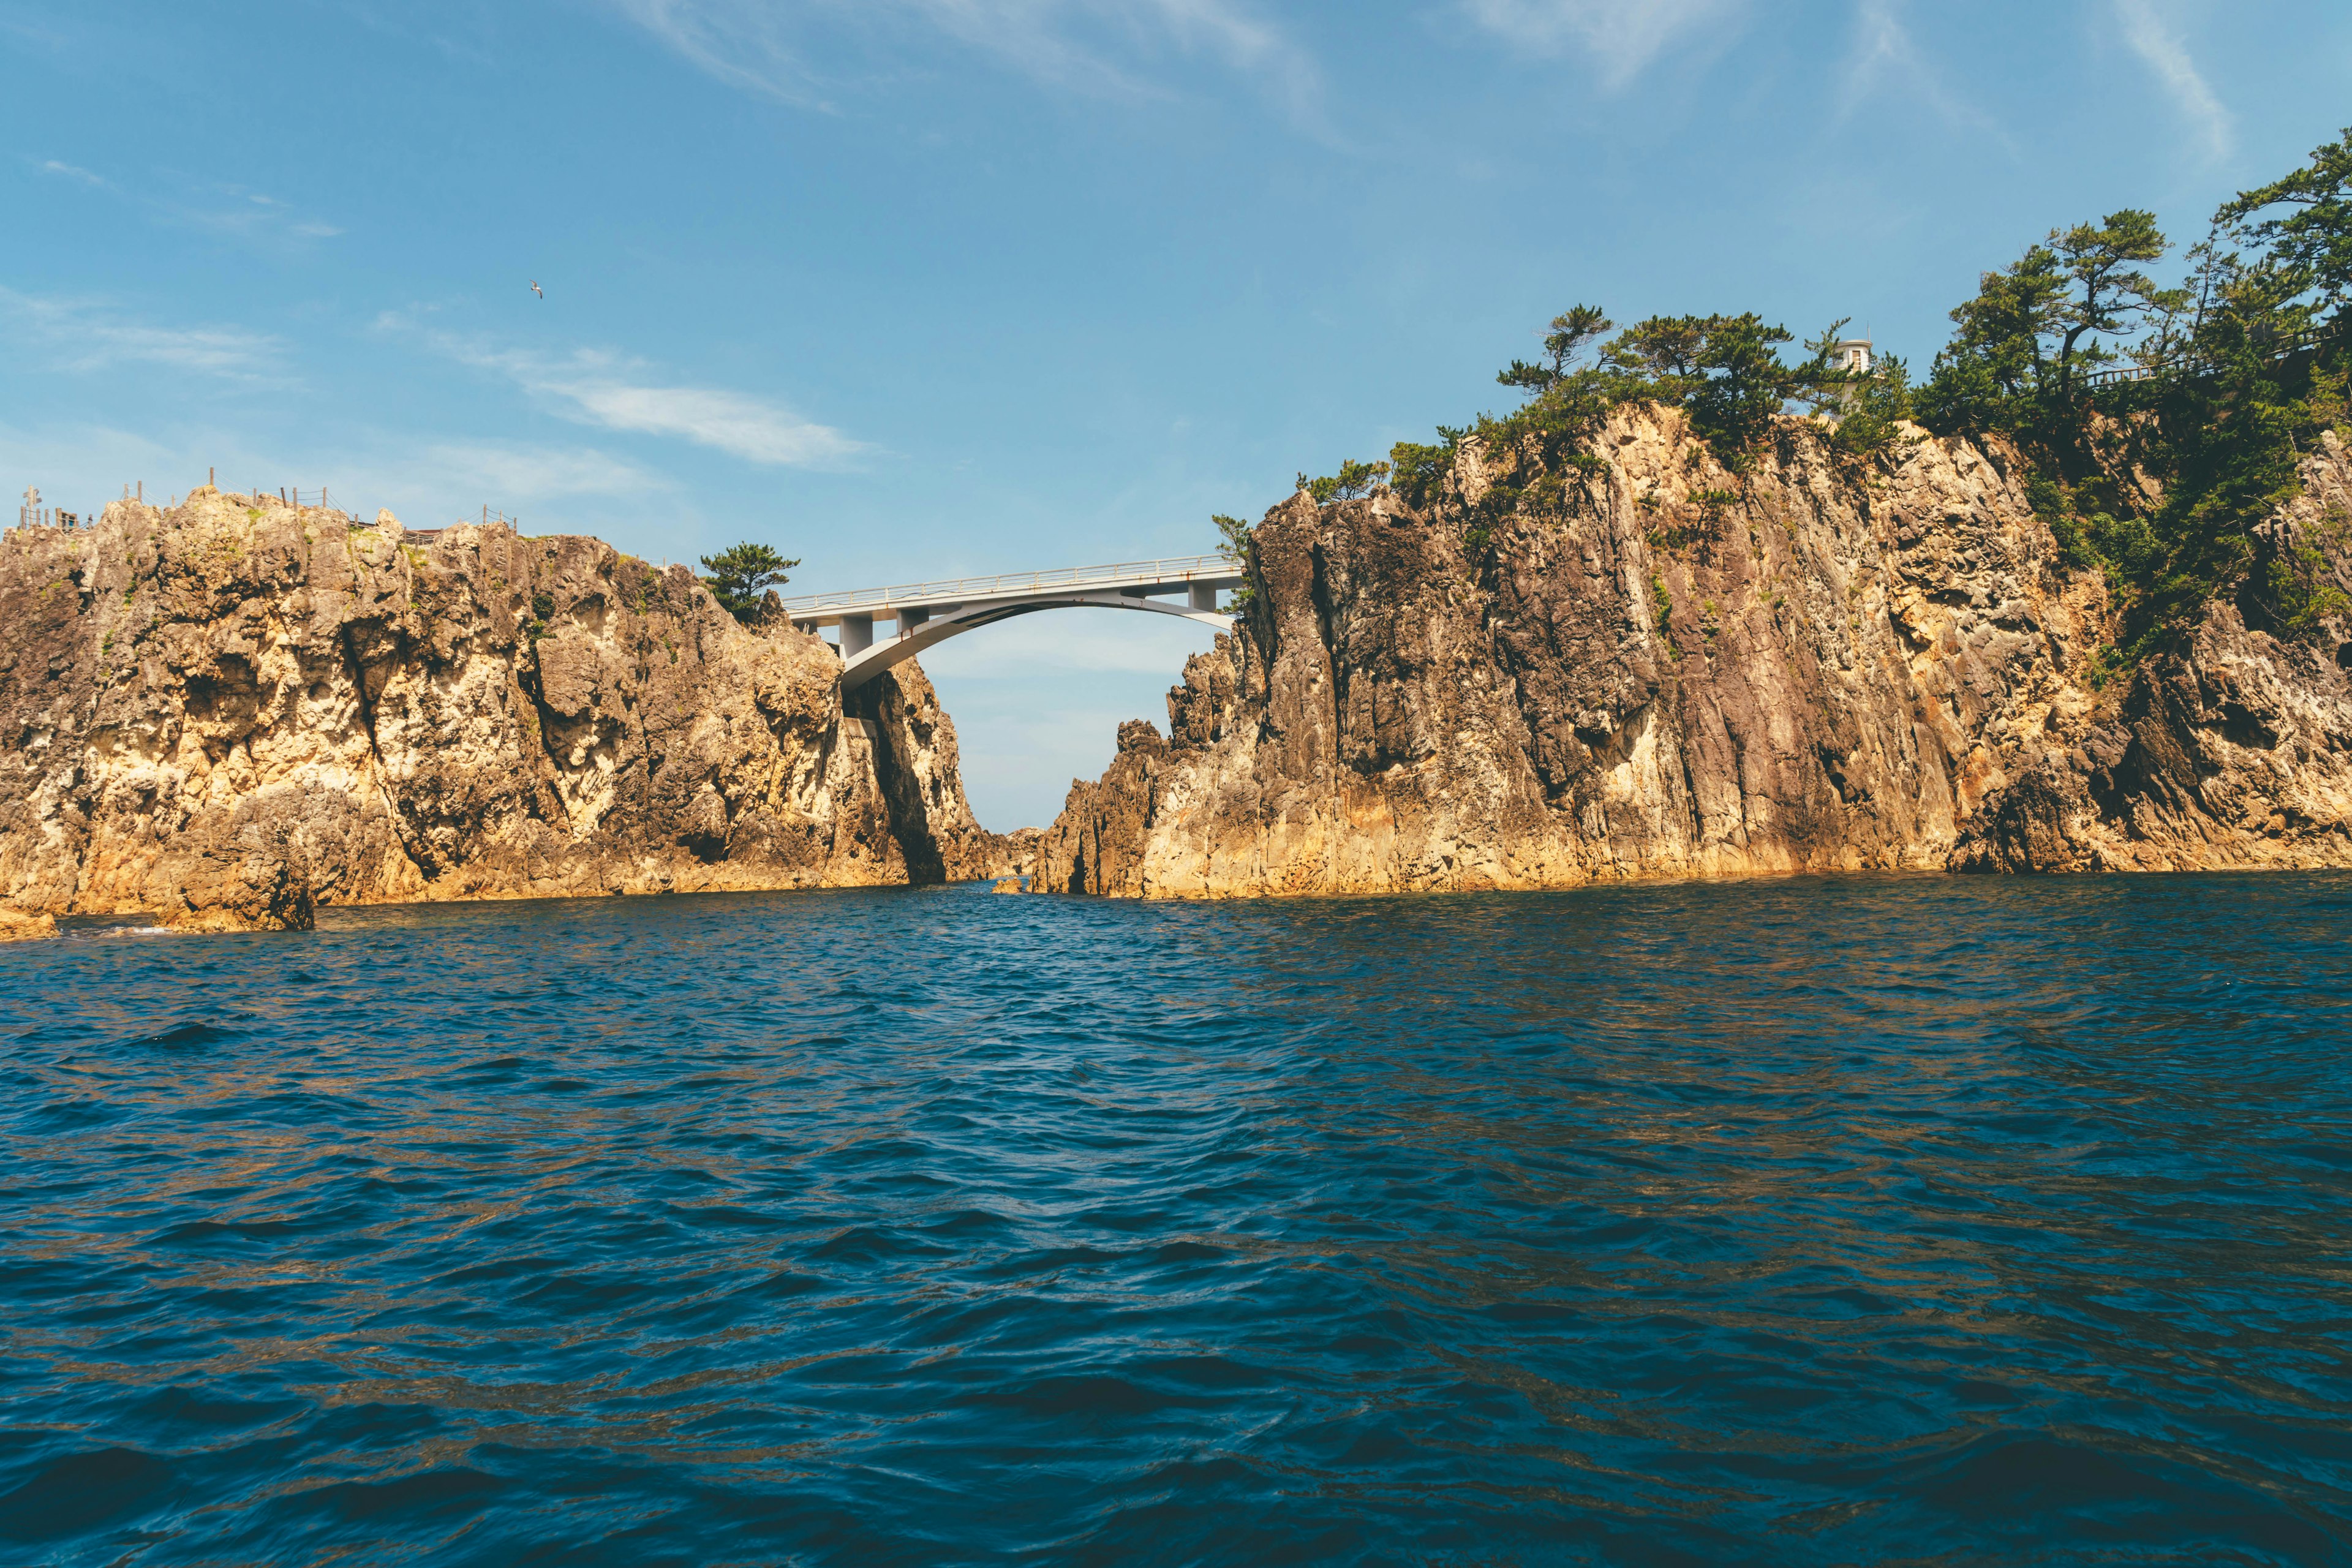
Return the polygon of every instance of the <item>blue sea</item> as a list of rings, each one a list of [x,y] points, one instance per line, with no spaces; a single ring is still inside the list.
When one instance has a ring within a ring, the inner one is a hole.
[[[2023,879],[1864,878],[1624,888],[1551,894],[1176,905],[991,896],[983,887],[326,910],[313,933],[177,938],[97,922],[0,952],[0,1563],[74,1564],[2343,1563],[2352,1552],[2352,876]]]

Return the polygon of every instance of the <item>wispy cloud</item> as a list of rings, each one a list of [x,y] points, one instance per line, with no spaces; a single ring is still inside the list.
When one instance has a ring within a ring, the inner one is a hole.
[[[425,331],[419,334],[431,348],[460,363],[503,375],[566,418],[618,431],[677,437],[763,465],[830,468],[873,448],[834,427],[809,421],[777,405],[725,389],[661,384],[646,376],[644,365],[602,351],[583,350],[562,357],[494,347],[445,331]],[[410,319],[388,312],[378,323],[386,330],[416,331]]]
[[[632,497],[668,487],[667,479],[639,466],[591,448],[565,448],[492,443],[455,442],[428,445],[402,465],[402,479],[412,485],[427,479],[436,490],[460,496],[478,495],[497,505],[505,500],[535,500],[591,495]]]
[[[111,182],[87,169],[54,159],[40,161],[36,166],[40,173],[69,179],[96,188],[113,189]]]
[[[12,500],[27,486],[38,486],[49,504],[94,513],[129,484],[146,479],[160,497],[167,485],[184,485],[184,475],[202,475],[204,459],[147,436],[101,425],[46,422],[35,428],[0,423],[0,495]]]
[[[1312,59],[1280,29],[1236,0],[609,0],[618,12],[720,80],[802,107],[831,110],[837,95],[862,80],[901,73],[905,40],[932,37],[991,57],[1041,83],[1106,98],[1168,96],[1150,73],[1150,61],[1164,49],[1205,56],[1265,82],[1297,119],[1312,122],[1319,116],[1320,78]],[[830,44],[842,42],[890,49],[887,66],[860,73],[815,63]]]
[[[233,380],[254,382],[285,380],[286,345],[270,336],[222,326],[168,327],[131,320],[101,300],[26,295],[0,286],[0,313],[13,320],[26,337],[52,351],[50,363],[58,368],[87,371],[129,363],[159,364]]]
[[[635,384],[600,374],[593,363],[577,361],[570,367],[531,373],[521,378],[532,390],[573,403],[585,421],[618,430],[679,437],[759,463],[785,466],[829,466],[868,448],[832,427],[803,420],[781,408],[744,395],[719,389]]]
[[[282,250],[341,235],[341,227],[303,211],[289,201],[248,187],[166,174],[164,182],[178,187],[161,194],[128,189],[102,174],[56,159],[27,160],[37,173],[111,193],[158,222],[202,230],[253,248]]]
[[[1839,114],[1842,120],[1854,115],[1866,101],[1882,93],[1897,94],[1906,101],[1924,105],[1949,122],[1969,126],[2007,144],[2010,139],[2000,124],[1956,97],[1916,42],[1906,20],[1907,0],[1856,0],[1853,47],[1843,73]]]
[[[592,447],[420,438],[407,432],[371,431],[361,447],[320,449],[304,444],[249,446],[250,430],[181,425],[146,433],[60,421],[28,428],[0,422],[0,493],[10,496],[37,484],[51,504],[93,512],[140,480],[149,500],[161,502],[201,483],[210,468],[228,489],[292,480],[306,489],[324,485],[338,507],[366,516],[385,506],[414,526],[436,526],[475,515],[485,503],[522,518],[537,533],[567,530],[582,520],[637,516],[648,496],[664,496],[666,517],[684,504],[667,477]]]
[[[295,244],[336,237],[345,231],[334,225],[305,215],[283,200],[239,186],[223,185],[203,188],[187,198],[156,204],[161,211],[174,221],[247,244],[278,245]]]
[[[2197,68],[2182,39],[2159,14],[2154,0],[2114,0],[2126,44],[2146,62],[2201,139],[2209,160],[2219,160],[2228,153],[2234,139],[2231,117]]]
[[[1849,114],[1874,91],[1898,77],[1915,72],[1919,63],[1917,52],[1895,0],[1860,0],[1856,9],[1855,47],[1844,78],[1843,110]]]
[[[1739,0],[1462,0],[1472,21],[1520,47],[1546,54],[1581,53],[1594,60],[1606,85],[1622,87],[1686,35],[1738,9]]]

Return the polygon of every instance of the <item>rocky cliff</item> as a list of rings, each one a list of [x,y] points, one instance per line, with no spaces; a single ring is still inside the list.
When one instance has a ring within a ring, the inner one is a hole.
[[[1492,526],[1469,522],[1498,460],[1467,445],[1441,498],[1417,511],[1391,492],[1319,505],[1302,491],[1256,526],[1250,605],[1213,652],[1192,658],[1169,700],[1170,733],[1130,722],[1103,778],[1077,784],[1039,848],[1034,889],[1152,897],[1559,887],[1601,879],[1895,868],[2026,870],[2352,866],[2352,630],[2338,621],[2289,638],[2250,628],[2237,605],[2214,604],[2185,648],[2106,679],[2097,657],[2112,630],[2103,577],[2066,567],[2050,530],[2028,505],[2022,464],[2000,444],[1918,438],[1879,458],[1843,458],[1811,423],[1787,418],[1748,475],[1727,474],[1675,411],[1642,405],[1612,414],[1591,465]],[[2273,543],[2316,547],[2339,586],[2352,587],[2343,522],[2352,500],[2352,464],[2332,433],[2305,462],[2304,492],[2268,524]]]
[[[886,884],[989,874],[1003,858],[964,804],[951,723],[912,662],[859,689],[845,715],[828,647],[779,622],[761,633],[738,624],[684,566],[661,571],[585,537],[524,537],[501,525],[409,534],[386,514],[367,527],[340,512],[201,489],[173,510],[118,502],[89,529],[19,528],[0,547],[0,895],[21,914],[152,912],[191,925],[301,927],[320,903]]]

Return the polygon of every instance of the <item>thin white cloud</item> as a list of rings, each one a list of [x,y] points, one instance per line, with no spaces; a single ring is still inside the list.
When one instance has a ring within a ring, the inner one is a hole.
[[[2008,144],[2010,140],[2002,126],[1955,97],[1915,38],[1906,20],[1906,0],[1857,0],[1853,47],[1843,73],[1838,118],[1850,119],[1870,100],[1881,94],[1896,95],[1904,101],[1925,105],[1949,122],[1964,124]]]
[[[803,61],[783,18],[751,5],[710,4],[710,0],[613,0],[614,7],[701,69],[725,83],[803,108],[829,109],[828,84]]]
[[[102,369],[127,363],[159,364],[232,380],[270,381],[286,379],[284,343],[268,335],[221,326],[164,327],[127,319],[101,301],[27,295],[0,286],[0,313],[12,320],[26,337],[52,350],[51,363],[60,369],[84,371]]]
[[[108,426],[54,423],[33,428],[0,424],[0,495],[16,496],[28,485],[39,486],[47,503],[90,514],[142,482],[146,499],[159,503],[184,494],[214,471],[224,488],[273,489],[278,481],[327,489],[335,506],[367,518],[384,506],[413,526],[433,528],[477,515],[484,505],[495,507],[538,532],[578,531],[565,513],[576,506],[588,519],[639,516],[648,496],[669,495],[675,484],[658,473],[591,447],[419,438],[402,432],[373,432],[359,447],[252,447],[241,432],[197,426],[142,434]]]
[[[403,465],[403,480],[410,486],[428,478],[436,490],[461,496],[478,495],[491,504],[584,496],[635,496],[668,487],[667,479],[638,466],[592,448],[566,448],[464,442],[433,444],[421,449],[413,463]]]
[[[573,403],[585,421],[617,430],[679,437],[759,463],[783,466],[827,466],[867,449],[833,427],[803,420],[774,405],[723,390],[681,386],[655,386],[556,373],[528,383],[533,389]]]
[[[2234,138],[2231,117],[2197,68],[2182,39],[2159,14],[2154,0],[2115,0],[2116,12],[2126,42],[2147,64],[2203,141],[2208,160],[2218,161],[2229,153]]]
[[[732,85],[804,108],[832,109],[834,97],[860,79],[860,74],[816,64],[817,55],[838,58],[827,33],[886,54],[887,64],[862,74],[866,79],[903,72],[903,40],[933,36],[993,58],[1039,82],[1101,97],[1166,97],[1149,73],[1150,63],[1163,48],[1207,56],[1266,82],[1296,117],[1313,123],[1319,116],[1320,79],[1313,61],[1281,30],[1237,0],[609,0],[615,9],[707,72]]]
[[[194,199],[159,203],[158,209],[173,221],[250,245],[282,246],[336,237],[344,232],[340,226],[302,214],[284,200],[239,186],[213,186],[194,193]]]
[[[39,172],[73,180],[97,188],[112,189],[112,183],[102,176],[81,167],[53,159],[41,161],[37,166]]]
[[[93,515],[122,489],[143,479],[158,498],[165,493],[165,485],[186,486],[188,474],[203,475],[202,458],[191,460],[184,452],[139,434],[102,425],[47,423],[37,429],[0,424],[0,498],[13,507],[25,488],[38,487],[47,505]]]
[[[569,419],[619,431],[677,437],[763,465],[833,468],[873,448],[831,426],[811,422],[777,405],[728,390],[648,382],[641,377],[642,366],[604,353],[583,350],[558,359],[521,350],[498,350],[448,332],[425,331],[420,335],[437,352],[466,364],[504,375]],[[415,330],[406,319],[388,312],[378,324],[391,330]]]
[[[1845,74],[1843,111],[1849,114],[1874,91],[1894,79],[1916,69],[1919,56],[1897,9],[1897,0],[1860,0],[1856,12],[1855,50]]]
[[[211,233],[255,249],[282,251],[342,234],[344,230],[333,223],[304,213],[289,202],[244,186],[205,182],[182,176],[166,176],[178,185],[177,192],[162,195],[125,190],[113,180],[89,170],[58,159],[26,160],[38,173],[111,193],[159,222]]]
[[[1474,22],[1518,47],[1544,54],[1582,53],[1597,63],[1603,81],[1612,87],[1624,85],[1685,36],[1736,9],[1739,0],[1462,0],[1465,11]]]

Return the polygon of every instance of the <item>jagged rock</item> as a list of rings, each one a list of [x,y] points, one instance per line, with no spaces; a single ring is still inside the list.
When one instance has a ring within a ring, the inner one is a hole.
[[[1553,887],[1605,879],[1895,868],[2014,870],[2352,865],[2352,655],[2340,623],[2293,640],[2250,629],[2235,605],[2215,604],[2189,648],[2102,686],[2094,656],[2114,632],[2103,579],[2069,569],[2025,498],[2022,463],[2000,443],[1923,438],[1868,462],[1843,458],[1811,423],[1788,419],[1748,476],[1727,474],[1675,411],[1628,406],[1610,417],[1592,472],[1570,475],[1553,504],[1524,505],[1478,541],[1467,510],[1510,463],[1467,445],[1443,500],[1416,511],[1391,492],[1320,505],[1303,493],[1272,510],[1255,531],[1255,602],[1169,695],[1169,736],[1131,723],[1102,779],[1078,783],[1040,845],[1032,889],[1150,897]],[[2272,526],[2322,546],[2339,585],[2352,587],[2344,534],[2352,468],[2332,435],[2305,463],[2304,493]]]
[[[26,914],[0,906],[0,943],[56,936],[57,928],[54,917],[45,914]]]
[[[2011,784],[1974,823],[1949,859],[1950,868],[1960,871],[2025,873],[2074,871],[2094,868],[2097,864],[2076,845],[2093,811],[2077,778],[2062,771],[2055,779],[2038,770]]]
[[[149,872],[145,906],[161,911],[165,925],[185,931],[273,931],[314,929],[316,903],[310,862],[299,841],[299,826],[308,814],[281,788],[240,799],[222,822],[217,815],[199,817],[175,837]]]
[[[204,489],[173,510],[116,502],[94,528],[11,530],[0,550],[0,902],[50,914],[151,911],[248,926],[304,925],[311,904],[882,884],[962,873],[997,850],[965,806],[950,727],[919,668],[902,664],[857,694],[887,733],[878,743],[844,725],[833,651],[783,622],[747,630],[682,566],[662,571],[589,538],[520,536],[505,525],[458,525],[425,542],[385,516],[372,528],[335,511]],[[895,814],[894,802],[920,803],[919,820]]]
[[[1027,826],[992,837],[995,858],[987,875],[996,877],[1015,877],[1025,880],[1034,869],[1039,846],[1045,835],[1045,830],[1034,826]]]
[[[881,771],[892,831],[913,879],[919,882],[974,880],[1002,874],[1008,855],[1005,840],[981,828],[970,812],[961,782],[954,727],[929,683],[910,661],[866,683],[848,697],[847,711],[866,719],[875,730],[879,752],[887,761]]]

